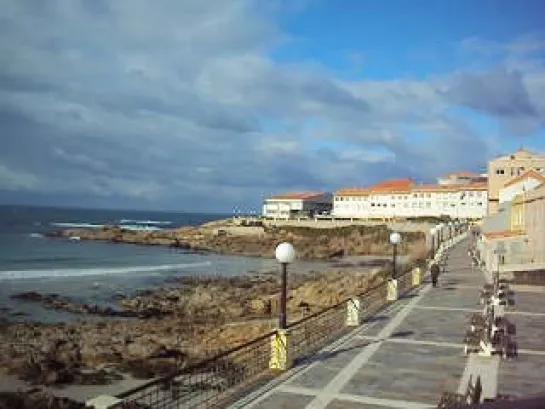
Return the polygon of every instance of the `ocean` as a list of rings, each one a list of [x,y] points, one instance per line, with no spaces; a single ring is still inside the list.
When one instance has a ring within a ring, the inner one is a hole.
[[[133,229],[160,229],[199,224],[227,217],[222,215],[112,210],[81,209],[17,206],[0,206],[0,316],[12,320],[32,320],[46,322],[56,322],[82,318],[68,313],[46,310],[38,305],[27,302],[11,299],[12,294],[28,291],[57,294],[68,297],[75,302],[89,303],[116,307],[113,297],[120,294],[131,295],[139,290],[167,285],[174,277],[184,275],[236,275],[259,271],[270,271],[277,268],[276,261],[268,259],[194,253],[174,248],[89,241],[76,241],[59,238],[45,238],[44,233],[74,227],[84,227],[97,228],[105,224],[117,224]]]

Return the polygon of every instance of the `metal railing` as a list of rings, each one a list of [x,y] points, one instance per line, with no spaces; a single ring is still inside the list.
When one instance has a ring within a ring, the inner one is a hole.
[[[115,406],[116,409],[147,409],[216,408],[223,407],[237,399],[251,389],[275,376],[275,372],[269,369],[269,361],[271,357],[271,339],[277,332],[272,331],[248,343],[241,345],[202,362],[182,369],[166,377],[151,381],[139,387],[116,396],[124,401]],[[288,325],[290,340],[290,355],[296,363],[309,357],[354,328],[346,326],[347,306],[353,299],[348,299]],[[360,306],[364,319],[371,317],[387,304],[387,282],[384,281],[358,295]],[[413,289],[411,268],[397,277],[399,284],[399,295],[405,294]]]
[[[270,332],[248,343],[244,344],[199,363],[180,370],[166,377],[151,381],[141,386],[118,395],[124,401],[113,407],[117,409],[169,409],[192,408],[211,408],[224,406],[227,400],[231,400],[253,387],[259,382],[266,380],[274,375],[269,370],[269,362],[271,350],[271,336],[276,332]]]

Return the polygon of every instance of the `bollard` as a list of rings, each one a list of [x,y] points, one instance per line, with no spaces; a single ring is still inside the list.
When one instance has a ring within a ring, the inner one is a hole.
[[[398,298],[398,283],[396,279],[392,279],[388,281],[387,286],[387,301],[388,301],[392,302],[397,300]]]
[[[413,287],[417,287],[421,285],[423,277],[422,269],[418,267],[414,267],[412,271],[412,285]]]
[[[359,326],[361,323],[362,312],[361,309],[361,302],[359,298],[355,297],[349,299],[347,303],[347,307],[346,326],[351,327]]]
[[[285,371],[291,368],[293,362],[291,354],[291,335],[289,329],[278,329],[275,334],[272,335],[271,340],[271,357],[269,363],[269,368],[274,370]]]
[[[104,395],[101,395],[86,401],[85,405],[89,408],[98,409],[108,409],[112,408],[122,402],[122,400],[112,396]]]

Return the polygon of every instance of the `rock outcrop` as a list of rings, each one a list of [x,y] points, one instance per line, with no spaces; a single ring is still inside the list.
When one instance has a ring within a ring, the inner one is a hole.
[[[116,226],[106,226],[100,229],[73,229],[49,234],[53,237],[78,237],[83,240],[99,240],[146,245],[158,245],[174,247],[189,251],[249,256],[255,256],[273,258],[276,245],[283,241],[289,241],[296,247],[299,259],[318,260],[330,260],[341,256],[364,255],[384,255],[392,252],[388,239],[390,231],[385,224],[377,226],[352,226],[327,229],[300,227],[264,228],[261,235],[227,234],[218,236],[217,229],[209,227],[187,227],[169,230],[151,231],[138,231],[126,230]],[[399,254],[412,253],[415,247],[423,247],[424,235],[420,232],[404,233],[404,239],[399,248]]]

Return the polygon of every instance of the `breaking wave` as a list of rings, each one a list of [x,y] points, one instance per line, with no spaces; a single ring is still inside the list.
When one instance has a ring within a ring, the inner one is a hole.
[[[144,220],[124,219],[118,221],[122,224],[127,224],[148,225],[169,225],[173,223],[169,221],[164,221]]]
[[[62,222],[55,222],[50,224],[53,225],[51,226],[70,228],[101,228],[105,226],[102,224],[86,223],[82,223]]]
[[[147,266],[122,267],[108,268],[105,267],[99,268],[65,269],[48,269],[22,270],[0,271],[0,281],[14,279],[26,279],[48,277],[66,277],[89,276],[97,275],[118,274],[154,272],[169,271],[174,271],[180,269],[187,269],[199,267],[206,267],[212,265],[211,260],[206,262]]]

